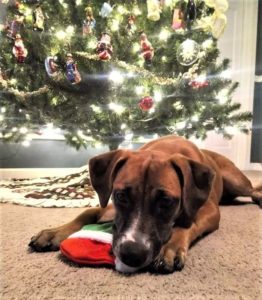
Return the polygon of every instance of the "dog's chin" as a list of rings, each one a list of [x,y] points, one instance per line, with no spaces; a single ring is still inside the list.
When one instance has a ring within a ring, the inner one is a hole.
[[[129,274],[134,273],[140,269],[142,268],[140,267],[131,267],[125,264],[117,257],[116,256],[115,263],[115,267],[118,272]]]

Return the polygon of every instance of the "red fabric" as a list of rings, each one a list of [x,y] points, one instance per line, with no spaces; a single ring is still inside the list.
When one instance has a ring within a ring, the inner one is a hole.
[[[108,244],[92,240],[80,238],[71,238],[63,241],[60,245],[60,250],[64,256],[76,263],[88,265],[110,265],[115,266],[115,257],[110,253],[112,248],[111,244]]]

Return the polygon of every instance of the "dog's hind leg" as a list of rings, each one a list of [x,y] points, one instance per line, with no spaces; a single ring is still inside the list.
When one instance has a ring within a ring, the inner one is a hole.
[[[246,197],[251,197],[253,201],[257,204],[262,208],[262,178],[261,181],[261,187],[253,187],[250,181],[230,160],[225,157],[221,155],[211,151],[203,150],[204,153],[213,159],[218,166],[223,179],[223,198],[224,202],[229,202],[234,199],[241,196]]]

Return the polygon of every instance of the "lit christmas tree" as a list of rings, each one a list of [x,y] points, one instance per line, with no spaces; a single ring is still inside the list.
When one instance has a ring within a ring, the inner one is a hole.
[[[134,141],[146,133],[152,136],[173,134],[204,139],[209,131],[215,131],[230,138],[233,127],[247,134],[250,112],[239,112],[240,104],[232,101],[232,95],[238,84],[233,82],[228,76],[229,61],[217,62],[219,55],[217,41],[226,26],[226,12],[228,5],[227,0],[190,0],[106,1],[68,0],[50,1],[25,0],[16,2],[8,8],[7,20],[1,31],[0,62],[1,113],[0,118],[3,139],[9,141],[26,141],[31,134],[41,134],[51,123],[63,133],[68,143],[78,148],[97,141],[109,145],[110,149],[115,149],[123,140]]]

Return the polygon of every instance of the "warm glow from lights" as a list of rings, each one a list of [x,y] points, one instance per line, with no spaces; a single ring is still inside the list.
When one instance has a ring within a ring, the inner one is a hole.
[[[225,126],[225,132],[231,135],[233,135],[237,133],[238,133],[238,129],[235,127],[231,126],[227,126],[226,128]]]
[[[119,29],[119,24],[120,24],[118,20],[114,19],[112,22],[111,29],[113,31],[118,31]]]
[[[176,129],[181,130],[179,129],[184,129],[186,125],[186,122],[184,121],[180,121],[182,122],[179,122],[175,125]]]
[[[21,144],[23,145],[21,146],[28,147],[30,146],[30,141],[28,140],[23,141]]]
[[[81,5],[82,4],[82,0],[76,0],[76,5]]]
[[[70,25],[66,28],[66,33],[70,35],[72,35],[74,32],[75,31],[74,26]]]
[[[1,107],[1,113],[5,113],[6,111],[6,107]]]
[[[232,75],[232,71],[230,70],[223,70],[225,71],[221,72],[220,76],[225,79],[231,79]]]
[[[92,108],[91,109],[96,113],[101,113],[102,109],[101,111],[101,108],[93,104],[89,106]]]
[[[195,116],[192,116],[191,120],[194,122],[198,122],[199,120],[199,116],[197,115],[193,115]]]
[[[136,53],[140,50],[140,46],[139,43],[134,43],[133,48],[133,52]]]
[[[167,62],[167,57],[166,56],[162,56],[161,60],[164,62]]]
[[[127,128],[127,125],[123,123],[120,128],[122,129],[120,130],[123,130]]]
[[[125,140],[127,141],[131,141],[133,138],[134,134],[133,133],[129,133],[125,135]]]
[[[161,102],[163,98],[161,92],[159,91],[155,91],[154,94],[154,100],[157,102]]]
[[[109,102],[109,106],[108,104],[110,110],[114,111],[116,114],[121,114],[123,113],[125,109],[122,105],[111,102],[110,104]]]
[[[61,40],[65,39],[67,35],[65,31],[59,30],[61,31],[59,31],[55,34],[58,39]]]
[[[19,131],[21,132],[19,133],[26,134],[28,131],[29,130],[25,127],[21,127]]]
[[[142,86],[137,86],[135,89],[135,90],[137,94],[138,95],[139,95],[143,94],[144,90],[144,87]]]
[[[161,30],[161,31],[159,35],[159,39],[163,41],[167,41],[168,37],[169,39],[170,34],[169,30],[165,29]]]
[[[0,121],[3,121],[4,120],[4,116],[1,114],[0,115]]]
[[[123,83],[124,79],[123,75],[118,71],[115,70],[113,71],[109,74],[109,80],[113,81],[115,84],[119,84]]]

